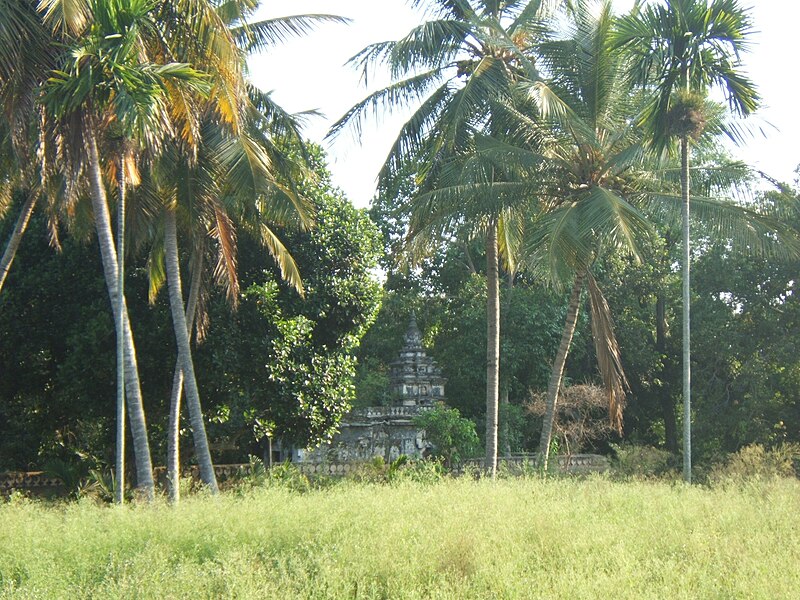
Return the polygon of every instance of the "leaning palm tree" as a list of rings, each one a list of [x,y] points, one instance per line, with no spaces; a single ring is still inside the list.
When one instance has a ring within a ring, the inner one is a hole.
[[[298,178],[304,171],[302,163],[294,165],[293,173],[282,173],[277,165],[289,163],[284,156],[271,157],[271,143],[264,138],[263,125],[253,112],[252,124],[239,136],[234,136],[210,120],[202,127],[196,161],[191,166],[175,152],[165,153],[156,163],[158,196],[168,202],[163,211],[163,252],[156,246],[151,254],[151,272],[152,292],[157,292],[160,283],[159,274],[166,274],[174,322],[181,323],[177,308],[183,311],[180,291],[177,245],[178,216],[191,250],[191,289],[185,309],[186,339],[179,339],[179,356],[173,380],[170,408],[167,463],[170,497],[173,502],[179,501],[177,482],[179,474],[178,436],[181,392],[184,386],[190,404],[200,396],[192,374],[191,357],[186,350],[198,311],[198,305],[207,262],[207,240],[215,239],[219,257],[214,270],[217,281],[226,288],[229,301],[235,307],[239,296],[236,266],[236,224],[253,233],[275,258],[285,280],[302,294],[302,284],[296,264],[273,230],[273,226],[295,219],[305,227],[311,224],[311,207],[285,181],[285,177]],[[191,410],[193,428],[199,427]],[[199,323],[205,321],[200,313]],[[166,269],[159,267],[165,261]]]
[[[2,158],[0,165],[0,219],[4,216],[14,203],[15,197],[21,197],[22,205],[15,221],[13,229],[0,260],[0,291],[2,291],[6,279],[38,199],[39,195],[28,185],[30,169],[24,167],[34,164],[27,160],[23,161],[19,160],[20,154],[13,148],[8,130],[0,127],[0,151]]]
[[[203,278],[205,239],[210,236],[217,240],[219,259],[215,272],[227,287],[229,300],[235,306],[238,300],[238,281],[236,271],[236,222],[256,229],[256,236],[275,258],[285,279],[302,294],[302,284],[294,260],[269,226],[295,219],[303,226],[310,225],[312,215],[308,203],[300,197],[294,182],[308,173],[303,162],[293,159],[287,149],[291,143],[306,156],[300,130],[301,118],[286,113],[267,95],[247,86],[248,94],[240,101],[239,115],[235,123],[214,116],[227,108],[218,100],[232,95],[213,89],[210,102],[197,108],[205,116],[194,136],[190,154],[183,143],[174,145],[171,152],[156,161],[156,170],[169,175],[160,179],[159,194],[166,202],[163,225],[164,257],[167,268],[153,271],[166,275],[170,293],[170,303],[179,351],[170,402],[167,467],[170,498],[174,502],[179,501],[179,422],[181,394],[185,386],[197,455],[200,459],[203,479],[212,480],[213,474],[200,409],[199,392],[194,375],[189,341]],[[285,36],[304,34],[322,22],[345,22],[342,18],[330,15],[302,15],[255,22],[250,20],[259,3],[227,2],[218,7],[218,16],[239,53],[242,69],[247,52],[267,49]],[[189,233],[193,249],[192,285],[184,314],[177,243],[177,215],[179,207],[189,218],[183,230]],[[191,58],[205,69],[212,70],[216,63],[208,63],[196,53]]]
[[[440,169],[446,162],[452,172],[467,169],[480,178],[487,174],[494,184],[505,180],[502,172],[486,173],[477,165],[464,163],[475,147],[474,133],[482,130],[491,131],[493,122],[492,107],[500,100],[510,98],[515,87],[522,85],[531,93],[541,84],[541,77],[529,50],[544,27],[543,19],[555,6],[565,3],[534,0],[519,2],[492,2],[484,0],[411,0],[411,5],[428,7],[430,19],[399,40],[371,45],[350,60],[351,64],[361,68],[365,82],[375,66],[387,66],[394,81],[391,85],[372,94],[352,108],[332,127],[330,135],[335,135],[348,125],[358,132],[365,116],[381,109],[415,106],[415,112],[402,128],[387,158],[379,176],[382,187],[392,189],[392,180],[408,173],[408,165],[420,165],[416,179],[425,194],[439,185],[453,189],[452,182]],[[429,227],[418,221],[415,233],[418,241],[428,237],[424,232],[440,231],[447,222],[462,228],[472,218],[475,233],[485,236],[487,249],[487,377],[486,404],[486,467],[494,476],[497,466],[499,371],[499,309],[498,257],[507,200],[475,189],[473,207],[464,211],[457,207],[448,219],[440,209]],[[453,202],[438,202],[453,194],[429,194],[420,204],[433,202],[442,207]],[[409,211],[421,215],[423,211],[409,207]]]
[[[673,140],[678,140],[681,160],[681,193],[683,205],[682,231],[683,339],[683,402],[684,406],[683,473],[685,481],[691,482],[690,262],[690,196],[689,177],[690,143],[702,133],[707,117],[705,110],[707,93],[712,88],[720,88],[734,113],[745,117],[757,109],[759,98],[753,83],[742,73],[740,55],[748,49],[748,39],[754,30],[750,14],[738,0],[673,0],[649,4],[642,8],[637,4],[631,13],[618,21],[614,45],[625,50],[631,58],[631,77],[653,96],[640,117],[640,122],[647,128],[652,146],[659,152],[671,149]]]

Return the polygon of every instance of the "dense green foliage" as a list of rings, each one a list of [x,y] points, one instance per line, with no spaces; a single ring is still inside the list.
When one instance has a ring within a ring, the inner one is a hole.
[[[613,483],[607,480],[516,479],[493,482],[463,478],[430,485],[403,479],[392,485],[342,485],[301,494],[281,484],[217,498],[189,497],[179,508],[158,504],[150,508],[111,509],[84,502],[49,507],[21,500],[0,504],[0,597],[273,598],[621,598],[791,598],[800,585],[800,574],[792,566],[800,560],[796,481],[780,480],[714,488],[678,486],[654,482]]]
[[[452,468],[460,463],[464,459],[476,454],[479,448],[477,435],[474,422],[461,416],[457,408],[449,408],[441,403],[433,409],[415,417],[414,425],[425,430],[427,440],[433,444],[433,456],[443,458],[446,468]]]
[[[381,291],[372,273],[378,257],[377,232],[363,211],[355,209],[329,183],[328,175],[320,165],[318,181],[307,192],[317,207],[317,227],[305,232],[286,232],[305,282],[305,299],[284,285],[271,258],[256,242],[244,235],[240,237],[240,281],[245,290],[237,312],[232,312],[222,292],[213,292],[209,300],[209,326],[205,341],[197,346],[195,358],[212,440],[235,445],[240,449],[216,458],[246,462],[248,452],[261,454],[256,442],[266,433],[302,445],[328,439],[353,398],[354,353],[378,306]],[[23,244],[0,301],[0,372],[16,374],[0,380],[0,469],[36,469],[52,458],[82,463],[82,470],[109,464],[113,415],[113,327],[107,306],[96,248],[65,237],[60,255],[47,247],[43,219],[36,219]],[[141,357],[142,384],[157,463],[163,461],[168,403],[174,354],[166,298],[160,298],[153,307],[147,305],[148,283],[142,257],[128,279],[128,300]]]
[[[307,192],[317,207],[317,226],[306,232],[287,232],[287,239],[304,279],[305,296],[301,298],[290,289],[279,289],[277,275],[268,258],[244,241],[241,252],[241,279],[246,290],[237,313],[230,313],[220,298],[212,313],[212,321],[206,341],[197,351],[197,360],[201,367],[201,381],[210,390],[225,423],[220,433],[232,437],[242,436],[246,426],[253,426],[257,440],[266,434],[300,446],[313,445],[328,440],[354,399],[353,381],[355,365],[354,353],[374,318],[380,299],[380,288],[372,272],[376,266],[379,247],[377,233],[364,211],[354,209],[340,193],[331,189],[326,175],[320,166],[321,183]]]
[[[0,54],[0,145],[0,240],[9,239],[26,197],[40,200],[0,299],[0,469],[35,469],[56,458],[83,471],[112,464],[113,324],[106,294],[113,298],[111,224],[89,233],[119,197],[118,183],[127,176],[131,202],[127,297],[140,373],[127,386],[141,385],[148,423],[131,429],[137,439],[150,437],[156,464],[163,462],[175,352],[171,329],[185,299],[173,293],[171,317],[165,294],[147,303],[165,281],[165,222],[178,225],[181,266],[201,287],[194,350],[182,342],[181,357],[193,355],[205,412],[179,431],[185,446],[205,417],[218,462],[239,461],[264,453],[272,440],[303,447],[329,441],[349,407],[390,404],[389,365],[397,356],[410,312],[416,313],[428,350],[444,372],[449,413],[428,427],[448,463],[474,450],[472,422],[489,455],[537,450],[537,431],[550,425],[530,404],[547,388],[554,409],[560,384],[605,383],[612,421],[627,399],[624,428],[593,449],[610,453],[614,444],[633,442],[680,454],[682,392],[679,373],[681,284],[677,200],[690,175],[666,151],[669,131],[653,130],[656,121],[675,120],[675,102],[699,120],[683,148],[692,151],[693,254],[695,457],[706,464],[755,442],[769,447],[800,440],[800,363],[797,359],[797,252],[758,253],[798,226],[798,192],[783,185],[781,194],[762,194],[744,165],[731,165],[717,146],[723,108],[675,96],[668,89],[689,76],[699,90],[734,77],[733,102],[744,115],[756,107],[757,96],[726,49],[742,50],[751,23],[736,1],[712,2],[739,15],[735,41],[683,43],[684,29],[671,19],[683,11],[697,28],[710,26],[699,1],[654,2],[620,20],[588,3],[413,2],[430,8],[428,20],[402,40],[372,46],[354,59],[362,68],[389,66],[395,82],[354,107],[333,129],[359,123],[370,111],[407,103],[417,108],[387,160],[371,211],[355,210],[331,184],[320,149],[302,144],[301,117],[287,114],[243,80],[244,54],[337,17],[309,16],[244,27],[259,2],[51,0],[47,23],[33,1],[0,5],[12,27],[5,38],[41,38],[39,47],[9,44]],[[682,74],[667,73],[662,38],[682,52]],[[745,191],[746,203],[726,198],[735,186]],[[694,48],[715,63],[694,60],[685,53]],[[552,31],[549,10],[564,10]],[[61,254],[46,246],[59,233]],[[570,305],[562,288],[576,282]],[[137,17],[145,28],[116,21]],[[570,316],[578,314],[574,338]]]
[[[798,441],[798,409],[797,366],[794,336],[786,334],[796,329],[796,258],[757,258],[731,248],[724,240],[711,245],[708,230],[699,226],[697,236],[694,328],[697,336],[693,361],[696,374],[696,460],[703,464],[754,442],[772,445],[785,441]],[[429,353],[438,361],[448,379],[445,389],[448,403],[476,422],[480,433],[483,420],[483,349],[486,339],[482,245],[452,241],[413,270],[402,269],[389,262],[384,303],[359,352],[358,404],[381,404],[389,362],[396,359],[410,312],[415,310]],[[664,226],[641,246],[641,263],[626,257],[610,256],[596,266],[596,277],[611,307],[624,367],[631,387],[622,438],[629,442],[658,446],[677,453],[680,418],[680,273],[676,271],[680,247],[669,226]],[[543,391],[564,318],[567,297],[544,289],[521,273],[500,290],[503,296],[501,380],[509,393],[501,428],[501,447],[515,451],[534,451],[539,420],[527,410],[531,391]],[[568,382],[598,381],[586,313],[583,309],[565,374]],[[387,235],[386,256],[390,256],[402,227],[381,197],[370,213]],[[771,198],[790,211],[797,206],[796,191]]]

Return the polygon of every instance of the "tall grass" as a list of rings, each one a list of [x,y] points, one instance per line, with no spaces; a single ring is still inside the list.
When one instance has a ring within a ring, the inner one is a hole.
[[[0,505],[0,597],[29,598],[734,598],[797,598],[800,591],[800,486],[796,481],[780,480],[713,489],[643,482],[616,483],[604,479],[475,481],[466,478],[431,484],[403,482],[392,485],[348,484],[302,494],[275,486],[216,498],[192,497],[176,508],[163,505],[120,508],[101,507],[87,501],[55,506],[17,500]]]

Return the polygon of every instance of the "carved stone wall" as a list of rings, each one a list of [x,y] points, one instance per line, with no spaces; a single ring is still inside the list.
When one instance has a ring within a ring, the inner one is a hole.
[[[14,490],[24,491],[37,496],[54,496],[61,495],[64,491],[64,487],[62,482],[59,478],[51,476],[41,471],[34,472],[8,472],[0,474],[0,495],[5,496],[9,495]]]
[[[388,462],[395,460],[402,454],[414,458],[424,458],[432,445],[425,438],[424,431],[413,425],[413,418],[431,408],[423,406],[396,406],[394,407],[372,407],[351,412],[331,444],[311,451],[297,450],[294,457],[295,462],[316,464],[327,463],[365,462],[375,457],[382,457]]]

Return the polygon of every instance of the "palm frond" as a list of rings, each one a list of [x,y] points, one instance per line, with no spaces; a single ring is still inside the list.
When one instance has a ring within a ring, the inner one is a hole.
[[[472,28],[470,23],[458,20],[442,20],[427,21],[416,27],[403,38],[391,44],[387,49],[384,60],[388,63],[390,75],[393,79],[405,77],[410,73],[425,70],[441,69],[457,57],[462,50],[465,40],[472,34]]]
[[[296,290],[301,297],[305,296],[304,288],[299,269],[294,259],[281,241],[271,228],[263,223],[260,228],[260,240],[263,246],[267,248],[278,266],[283,280]]]
[[[269,19],[251,23],[245,22],[230,29],[231,35],[239,48],[248,53],[264,51],[293,38],[301,37],[317,29],[320,25],[332,23],[337,24],[349,24],[351,20],[344,17],[328,14],[303,14]]]
[[[88,26],[92,19],[92,5],[90,0],[39,0],[37,10],[43,14],[44,22],[54,30],[60,30],[69,35],[79,35]]]
[[[155,304],[158,295],[166,282],[165,253],[163,235],[163,227],[160,227],[154,234],[151,239],[151,246],[146,265],[148,277],[148,300],[151,305]]]
[[[595,346],[597,361],[608,400],[608,412],[611,425],[620,433],[622,432],[623,412],[626,401],[626,390],[630,389],[622,364],[620,348],[614,332],[614,327],[610,307],[591,273],[587,273],[592,334]]]
[[[362,121],[371,113],[376,118],[385,112],[390,113],[400,107],[410,105],[418,101],[423,101],[433,89],[441,83],[443,74],[438,70],[430,70],[393,84],[371,94],[348,110],[345,114],[332,125],[326,137],[331,138],[336,136],[347,127],[352,128],[355,137],[359,139],[362,135]]]
[[[236,243],[235,227],[224,210],[216,206],[214,210],[215,224],[210,233],[217,240],[218,246],[218,260],[214,272],[215,279],[219,285],[225,289],[228,300],[232,307],[237,307],[239,298],[239,285],[237,268]]]
[[[800,238],[797,231],[786,224],[779,214],[774,216],[764,212],[757,207],[745,206],[732,202],[727,198],[717,198],[702,196],[692,196],[690,200],[692,207],[692,217],[700,223],[703,231],[712,239],[720,242],[724,240],[735,250],[758,256],[789,258],[800,256]],[[680,222],[680,212],[681,200],[680,195],[670,194],[651,194],[647,211],[660,221],[676,228]]]

